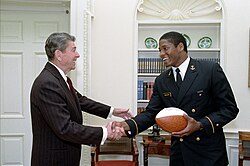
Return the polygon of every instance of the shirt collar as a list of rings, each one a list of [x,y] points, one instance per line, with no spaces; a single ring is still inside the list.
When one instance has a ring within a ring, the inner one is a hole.
[[[190,57],[189,57],[177,68],[179,68],[180,72],[180,73],[182,76],[183,79],[184,77],[186,72],[190,61]],[[177,67],[172,67],[172,68],[174,72]]]

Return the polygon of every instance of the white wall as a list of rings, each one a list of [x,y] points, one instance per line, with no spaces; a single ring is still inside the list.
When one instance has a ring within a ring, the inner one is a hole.
[[[133,56],[134,46],[134,30],[135,8],[137,1],[133,0],[107,0],[103,1],[95,1],[94,6],[94,18],[92,22],[92,27],[91,62],[92,60],[91,67],[91,97],[97,100],[110,104],[115,107],[121,107],[132,108],[134,100],[133,97],[133,82],[133,70],[134,60]],[[101,123],[90,121],[93,123]]]
[[[250,124],[249,120],[250,112],[250,89],[248,86],[248,74],[249,52],[249,34],[250,20],[249,18],[250,14],[250,10],[245,10],[250,8],[250,0],[224,0],[226,22],[225,23],[225,39],[226,43],[225,48],[225,53],[226,57],[225,62],[225,71],[231,84],[232,88],[233,88],[240,112],[237,118],[232,122],[228,125],[226,127],[227,130],[232,130],[236,131],[241,130],[250,130]]]
[[[134,35],[135,29],[134,25],[135,17],[135,9],[137,5],[137,1],[133,0],[106,0],[104,1],[95,1],[94,6],[94,17],[92,27],[92,41],[91,86],[91,97],[115,106],[119,106],[133,108],[134,100],[133,96],[135,88],[133,85],[134,83],[134,69],[133,71],[134,60],[133,56],[134,50]],[[249,50],[249,45],[250,9],[250,0],[224,0],[223,3],[225,10],[225,43],[225,55],[226,55],[224,68],[233,89],[240,111],[238,117],[232,122],[225,127],[227,131],[236,132],[239,130],[249,130],[250,122],[247,120],[250,115],[250,88],[248,88],[248,72]]]

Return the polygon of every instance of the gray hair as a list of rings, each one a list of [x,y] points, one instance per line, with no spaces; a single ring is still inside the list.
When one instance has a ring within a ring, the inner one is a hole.
[[[68,33],[63,32],[61,33],[54,33],[50,35],[47,39],[45,43],[45,49],[48,59],[48,60],[52,60],[54,58],[54,54],[56,50],[60,50],[60,51],[64,52],[68,45],[68,41],[73,41],[73,42],[77,39],[73,36],[68,34]]]

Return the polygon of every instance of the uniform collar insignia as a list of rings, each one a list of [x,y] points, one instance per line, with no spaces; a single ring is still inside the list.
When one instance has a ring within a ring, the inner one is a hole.
[[[168,74],[169,77],[171,74],[171,70]]]
[[[170,77],[172,72],[172,70],[169,70],[167,74],[167,77]]]
[[[191,65],[190,68],[190,70],[195,71],[196,69],[194,65]]]

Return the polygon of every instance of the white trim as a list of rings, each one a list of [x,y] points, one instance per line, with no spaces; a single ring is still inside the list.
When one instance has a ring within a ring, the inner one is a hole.
[[[3,137],[14,137],[18,136],[21,137],[25,136],[25,133],[0,133],[0,136]]]
[[[83,72],[83,57],[84,49],[83,45],[84,41],[84,9],[86,9],[86,1],[78,0],[71,0],[71,6],[70,4],[71,10],[70,8],[71,13],[70,18],[70,33],[76,37],[77,49],[78,53],[80,54],[80,58],[78,58],[77,62],[77,66],[75,71],[74,72],[76,81],[75,82],[75,86],[78,90],[79,92],[84,93],[83,82],[84,73]]]

